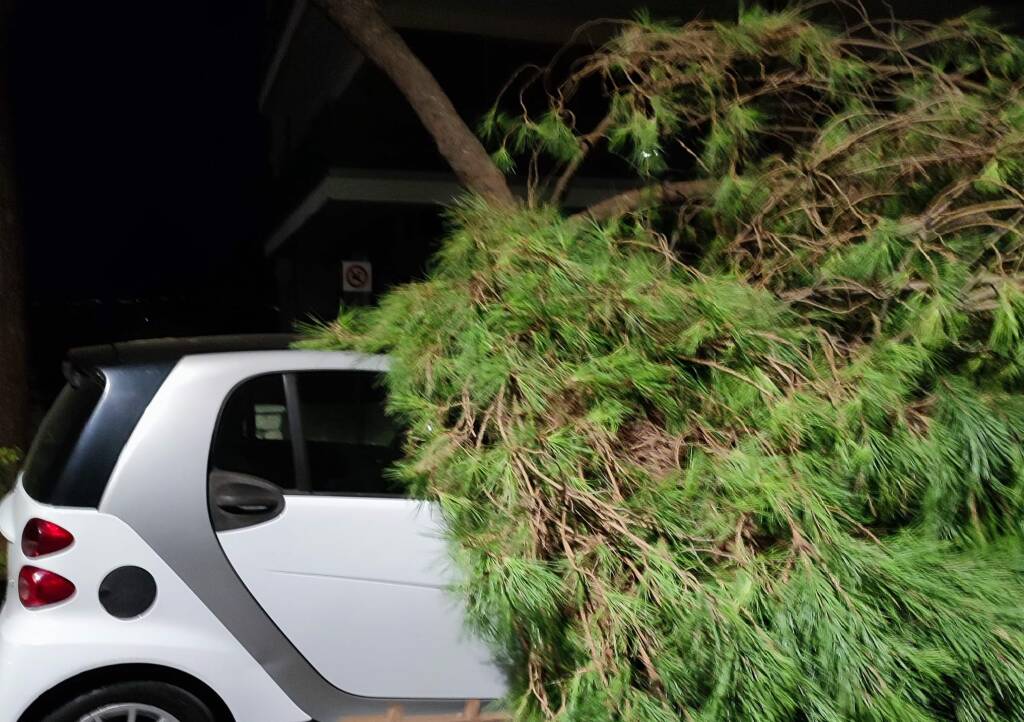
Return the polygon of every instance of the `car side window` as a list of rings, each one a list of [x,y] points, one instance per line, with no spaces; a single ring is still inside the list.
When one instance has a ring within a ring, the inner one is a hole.
[[[233,390],[222,410],[215,433],[211,457],[211,470],[238,472],[269,480],[286,490],[299,488],[299,482],[295,470],[284,382],[282,374],[270,374],[249,379]]]
[[[394,420],[384,412],[386,397],[380,373],[367,371],[318,371],[296,373],[302,431],[308,467],[310,490],[315,493],[345,494],[379,496],[404,496],[403,486],[392,478],[389,470],[401,455],[401,432]]]

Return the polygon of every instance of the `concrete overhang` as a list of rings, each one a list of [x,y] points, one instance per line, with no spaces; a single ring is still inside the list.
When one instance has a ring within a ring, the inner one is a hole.
[[[273,254],[305,226],[307,222],[332,203],[433,205],[442,206],[449,204],[465,192],[453,175],[441,173],[396,172],[350,169],[333,169],[293,209],[265,242],[264,250],[267,255]],[[566,195],[564,205],[568,208],[584,208],[629,188],[623,181],[581,178],[575,181]],[[525,184],[513,184],[513,191],[522,198],[526,196]]]
[[[381,11],[387,21],[398,30],[434,31],[560,45],[572,39],[578,42],[596,44],[603,42],[614,29],[614,23],[593,23],[595,19],[619,19],[632,17],[638,7],[643,7],[659,16],[672,17],[716,16],[734,14],[737,5],[730,2],[710,6],[700,0],[592,0],[582,3],[577,0],[425,0],[380,0]],[[302,37],[300,26],[316,21],[310,14],[325,16],[325,11],[310,0],[293,0],[293,4],[279,36],[260,91],[260,108],[265,104],[297,36]],[[354,57],[351,62],[356,68],[359,60]],[[578,32],[583,24],[589,25],[583,32]],[[342,75],[351,72],[343,69]]]

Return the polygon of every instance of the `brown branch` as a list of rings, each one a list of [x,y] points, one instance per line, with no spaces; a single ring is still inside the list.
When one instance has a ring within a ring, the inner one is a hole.
[[[440,153],[448,163],[461,183],[468,189],[496,205],[513,206],[515,199],[504,176],[491,159],[481,143],[459,115],[447,95],[429,70],[416,56],[396,31],[388,25],[380,13],[376,0],[317,0],[355,45],[391,79],[409,103],[433,138]]]
[[[601,201],[574,215],[573,218],[589,218],[600,221],[616,217],[635,210],[690,200],[709,198],[716,185],[710,180],[683,181],[667,182],[659,185],[649,186],[624,192]]]
[[[568,164],[557,180],[550,197],[551,203],[558,203],[564,195],[571,181],[594,145],[603,137],[613,123],[614,117],[610,112],[592,131],[580,138],[580,148],[577,154]]]

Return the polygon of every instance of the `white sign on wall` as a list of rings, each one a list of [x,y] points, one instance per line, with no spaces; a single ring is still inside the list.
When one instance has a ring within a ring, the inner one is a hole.
[[[342,261],[342,270],[343,292],[368,293],[372,292],[372,264],[367,261]]]

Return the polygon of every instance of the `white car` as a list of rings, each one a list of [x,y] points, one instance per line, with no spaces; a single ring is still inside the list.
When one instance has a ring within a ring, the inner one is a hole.
[[[505,676],[483,643],[465,631],[462,606],[447,590],[455,575],[449,567],[443,525],[433,505],[404,497],[386,472],[400,448],[400,432],[384,412],[380,378],[388,359],[352,353],[289,350],[283,337],[224,337],[120,344],[72,351],[65,369],[68,383],[38,433],[16,487],[0,506],[0,530],[9,542],[7,597],[0,615],[0,722],[176,722],[331,722],[353,715],[381,714],[398,702],[407,714],[456,712],[470,699],[489,700],[505,694]]]

